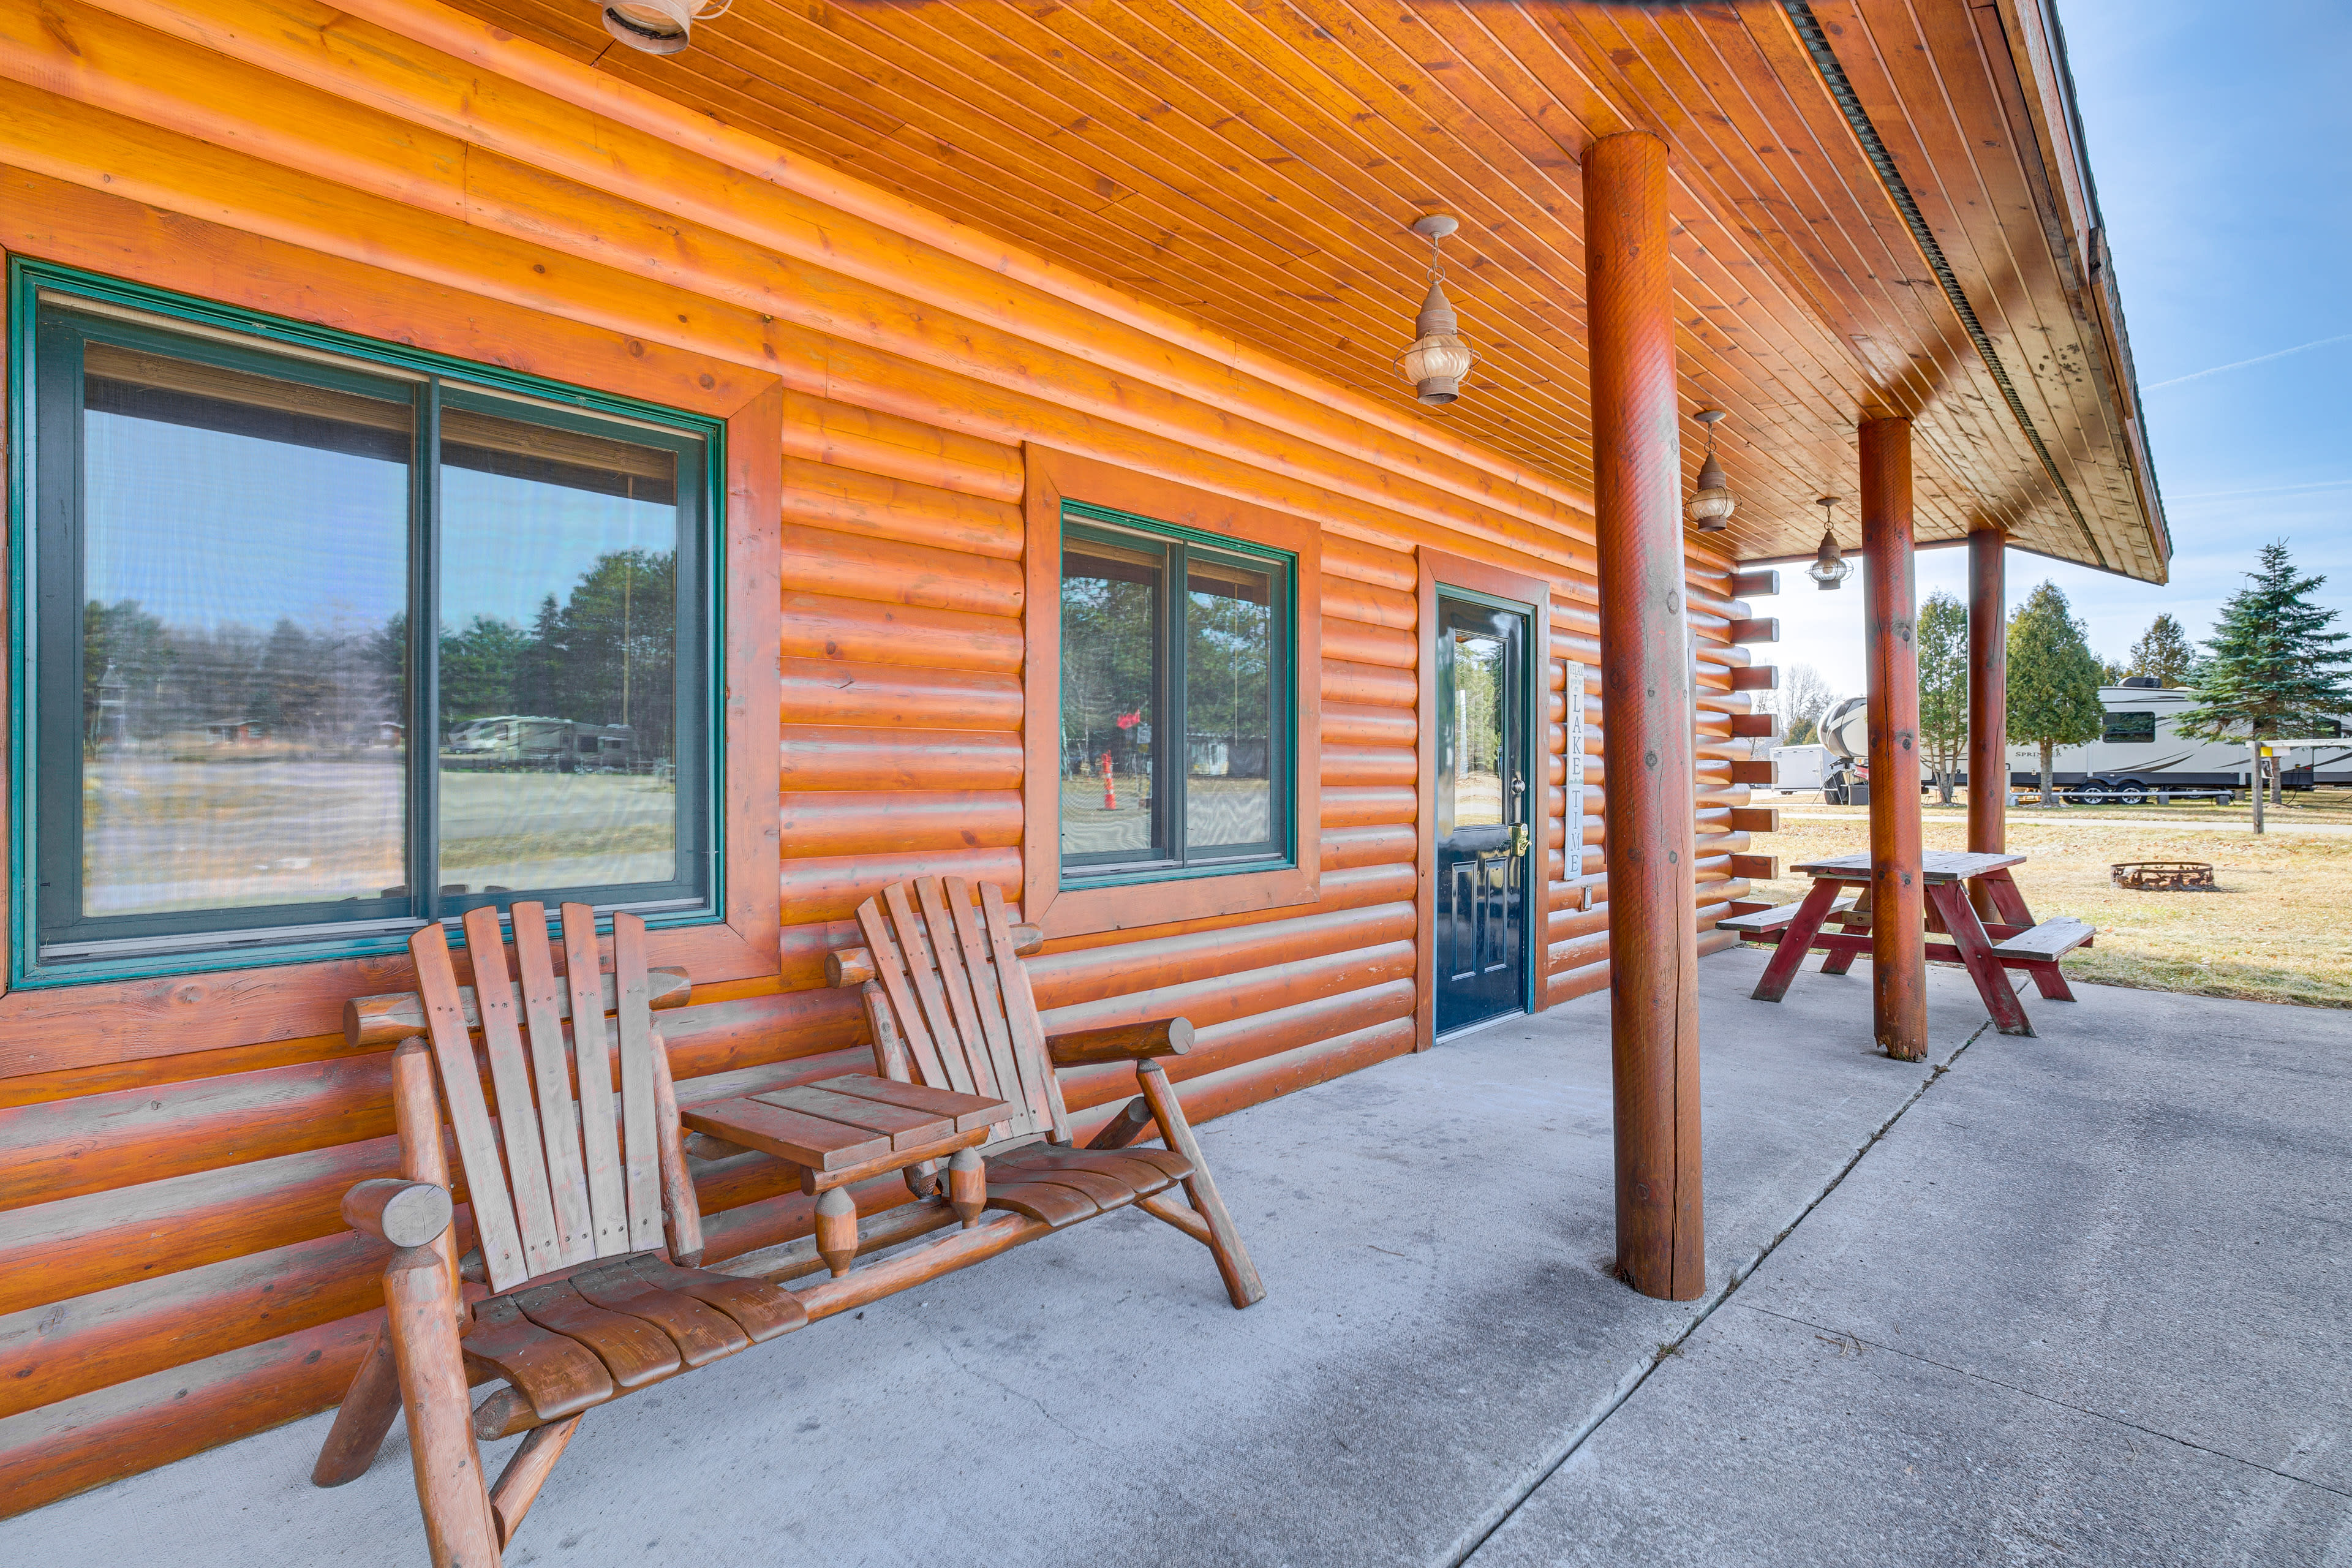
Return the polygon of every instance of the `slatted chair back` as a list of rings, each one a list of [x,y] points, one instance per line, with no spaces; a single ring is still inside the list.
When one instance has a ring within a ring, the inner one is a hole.
[[[1000,889],[982,883],[975,909],[971,890],[961,879],[922,878],[888,887],[859,906],[856,915],[888,1009],[867,1008],[885,1076],[947,1090],[999,1099],[1015,1108],[987,1149],[1038,1140],[1069,1142],[1069,1121],[1024,964],[1018,957]]]
[[[593,910],[581,903],[562,906],[564,974],[555,973],[543,904],[520,900],[511,907],[512,969],[496,909],[473,909],[462,921],[476,980],[469,995],[457,982],[444,930],[430,924],[412,938],[425,1025],[459,1154],[488,1283],[494,1294],[567,1266],[664,1247],[665,1184],[669,1185],[675,1255],[699,1252],[699,1226],[679,1147],[675,1098],[663,1044],[652,1027],[642,920],[625,912],[614,916],[612,981],[601,973]],[[616,1104],[611,1051],[617,1039],[619,1085]],[[491,1098],[485,1097],[481,1066],[486,1062]]]

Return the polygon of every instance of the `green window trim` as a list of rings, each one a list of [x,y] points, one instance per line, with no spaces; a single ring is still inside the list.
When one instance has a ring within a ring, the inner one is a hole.
[[[1122,536],[1165,549],[1164,580],[1152,629],[1159,668],[1152,696],[1169,734],[1155,758],[1150,780],[1161,819],[1154,830],[1156,853],[1135,854],[1119,850],[1074,855],[1068,849],[1059,813],[1054,824],[1062,887],[1072,890],[1266,872],[1297,867],[1297,673],[1299,571],[1297,552],[1066,498],[1061,504],[1063,557],[1073,540],[1117,542]],[[1269,652],[1268,836],[1253,843],[1192,847],[1187,834],[1189,787],[1175,787],[1190,752],[1186,616],[1179,611],[1186,597],[1189,564],[1194,555],[1262,573],[1269,578]],[[1066,631],[1056,690],[1062,689],[1071,663]],[[1057,726],[1065,700],[1056,698]],[[1066,736],[1056,751],[1069,751]]]
[[[673,455],[676,541],[670,551],[675,636],[663,723],[675,734],[674,878],[655,883],[549,888],[548,898],[587,896],[603,910],[630,907],[657,928],[713,923],[724,918],[725,421],[29,259],[11,258],[7,273],[10,734],[9,984],[28,989],[397,952],[414,930],[438,921],[458,939],[457,919],[467,908],[533,894],[530,888],[444,896],[438,821],[441,612],[436,595],[444,410]],[[82,679],[80,445],[81,407],[79,344],[86,339],[132,352],[167,346],[172,358],[410,405],[410,452],[405,626],[410,659],[394,709],[404,746],[402,896],[336,900],[330,919],[303,920],[323,901],[138,916],[152,931],[114,935],[79,907],[82,769],[42,765],[43,730],[72,747],[87,716],[68,686]],[[45,920],[43,885],[62,864],[77,894],[70,921],[94,929],[89,937],[48,942],[62,927],[54,892]],[[69,396],[58,395],[57,344],[69,338],[76,350]],[[611,744],[631,756],[625,723]]]

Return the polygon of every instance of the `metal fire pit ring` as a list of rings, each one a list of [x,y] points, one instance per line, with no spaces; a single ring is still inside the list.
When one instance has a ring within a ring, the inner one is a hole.
[[[2209,863],[2188,861],[2146,861],[2112,864],[2111,879],[2116,886],[2143,890],[2212,890],[2215,887],[2213,866]]]

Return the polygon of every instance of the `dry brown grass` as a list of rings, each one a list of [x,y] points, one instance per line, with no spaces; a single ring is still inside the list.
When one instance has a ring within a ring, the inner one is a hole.
[[[2009,847],[2028,859],[2013,872],[2037,918],[2073,914],[2096,925],[2096,943],[2066,958],[2065,972],[2087,982],[2316,1006],[2352,1008],[2352,938],[2346,933],[2346,910],[2352,906],[2352,835],[2273,831],[2262,836],[2183,830],[2159,817],[2116,826],[2084,821],[2042,821],[2032,809],[2010,814]],[[1783,867],[1867,847],[1866,812],[1806,805],[1803,819],[1783,815],[1783,832],[1755,837],[1753,848],[1778,856]],[[2154,859],[2203,860],[2216,866],[2217,891],[2144,893],[2113,886],[2109,868],[2113,862]],[[1928,848],[1965,848],[1964,821],[1930,812],[1924,826]],[[1791,902],[1811,886],[1803,878],[1757,884],[1757,897]]]

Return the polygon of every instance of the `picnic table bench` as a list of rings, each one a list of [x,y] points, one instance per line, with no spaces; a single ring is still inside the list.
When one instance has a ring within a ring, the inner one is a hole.
[[[1928,851],[1922,856],[1922,879],[1929,931],[1948,940],[1926,944],[1927,960],[1966,967],[2000,1033],[2031,1037],[2035,1032],[2007,976],[2010,970],[2025,971],[2046,999],[2074,1000],[2058,962],[2074,948],[2091,945],[2095,928],[2069,916],[2036,922],[2009,871],[2023,856],[1954,851]],[[1791,870],[1812,877],[1814,886],[1799,903],[1724,919],[1717,928],[1737,931],[1746,942],[1777,949],[1752,994],[1756,1000],[1781,1001],[1808,952],[1822,951],[1824,973],[1844,973],[1855,958],[1870,952],[1872,857],[1860,853],[1801,864]],[[1970,881],[1985,888],[1998,919],[1982,921],[1967,894]],[[1841,896],[1847,888],[1859,888],[1858,896]],[[1840,930],[1823,929],[1834,920]]]

